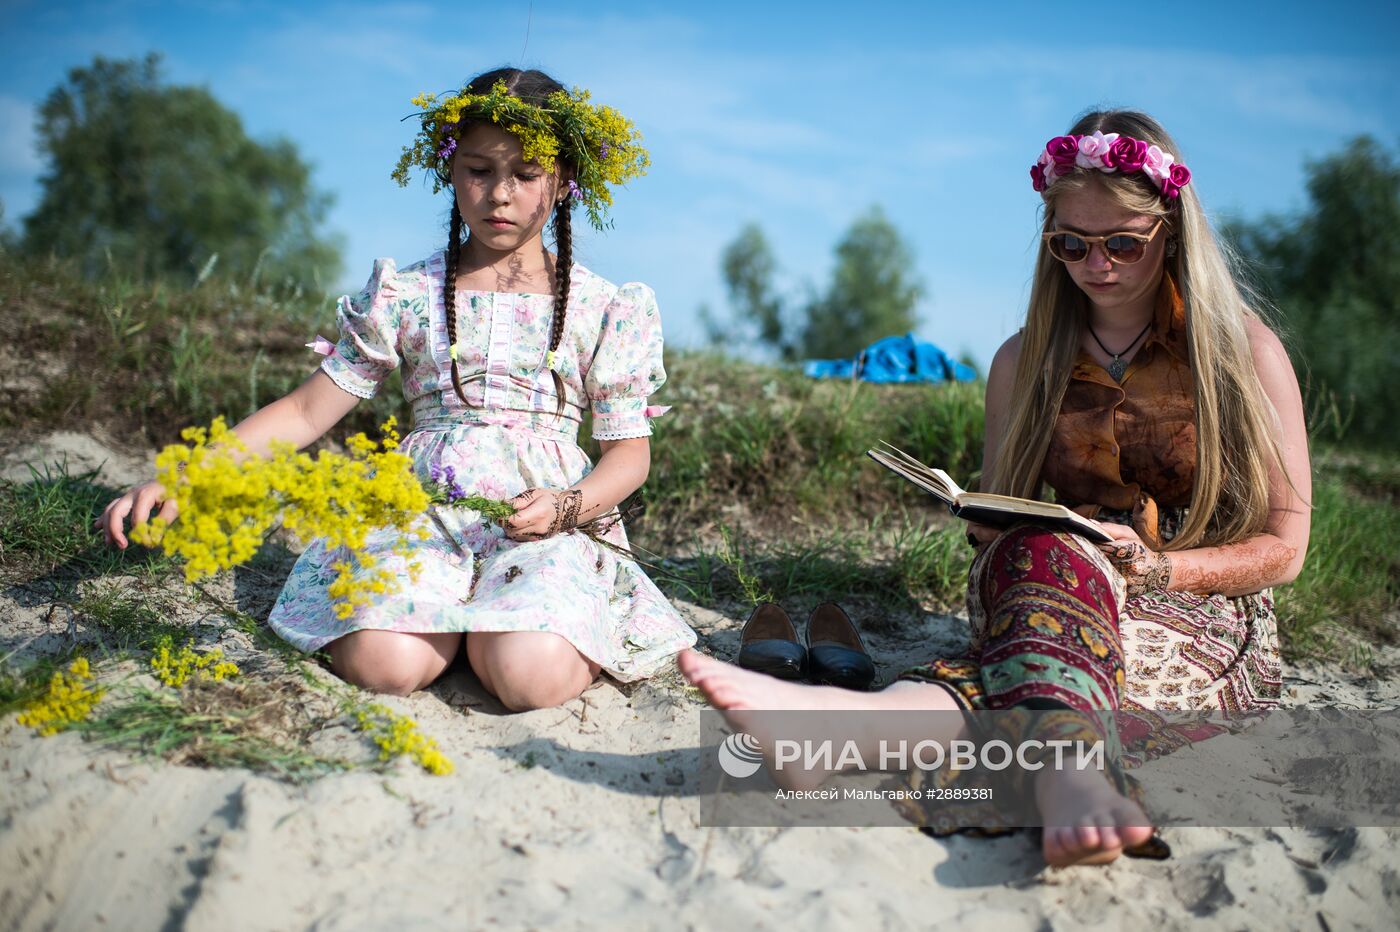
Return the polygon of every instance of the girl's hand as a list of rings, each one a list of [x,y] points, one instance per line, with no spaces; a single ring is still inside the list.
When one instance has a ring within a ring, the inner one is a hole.
[[[979,552],[998,537],[1002,533],[1002,529],[974,522],[967,522],[967,536],[969,544]]]
[[[1127,596],[1135,596],[1151,591],[1162,591],[1167,589],[1171,578],[1172,566],[1169,555],[1149,549],[1134,529],[1124,525],[1102,522],[1098,526],[1115,539],[1111,542],[1097,544],[1127,581]]]
[[[175,501],[167,498],[164,486],[156,481],[152,480],[131,490],[109,503],[101,515],[95,520],[94,525],[103,531],[105,542],[109,545],[114,543],[122,550],[128,548],[128,541],[124,533],[124,520],[129,514],[132,527],[145,522],[150,518],[153,507],[159,509],[156,515],[169,523],[174,521],[178,515],[178,508]]]
[[[571,530],[577,526],[582,505],[582,491],[530,488],[509,501],[517,509],[516,513],[505,521],[503,525],[509,538],[518,541],[530,541],[541,540],[559,533]]]

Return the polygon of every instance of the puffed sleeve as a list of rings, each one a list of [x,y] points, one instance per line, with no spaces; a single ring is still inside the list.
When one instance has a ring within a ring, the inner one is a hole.
[[[663,338],[659,311],[653,290],[641,283],[629,283],[620,287],[604,313],[598,345],[585,379],[585,388],[591,403],[593,418],[592,437],[598,440],[615,440],[649,436],[652,432],[648,419],[666,410],[647,407],[647,400],[665,381],[662,353]]]
[[[339,341],[326,354],[321,367],[341,389],[362,398],[370,398],[375,394],[380,384],[399,364],[400,307],[397,299],[396,266],[392,259],[382,258],[375,261],[371,276],[364,290],[357,297],[341,296],[337,306],[337,320],[340,331]],[[317,349],[322,342],[318,337],[317,344],[308,344]]]

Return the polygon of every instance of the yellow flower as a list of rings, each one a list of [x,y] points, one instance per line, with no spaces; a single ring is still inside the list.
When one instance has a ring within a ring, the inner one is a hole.
[[[86,719],[103,695],[105,691],[90,685],[92,674],[87,658],[79,658],[70,664],[67,670],[54,673],[44,694],[26,706],[18,718],[19,724],[33,728],[38,735],[50,736]]]
[[[170,445],[157,456],[158,479],[171,492],[182,517],[172,526],[158,519],[132,529],[132,538],[147,546],[161,545],[165,553],[184,558],[186,579],[195,580],[252,559],[269,530],[278,524],[303,538],[319,538],[331,552],[343,547],[350,558],[335,565],[339,574],[330,594],[345,618],[373,592],[394,591],[398,578],[365,552],[368,533],[382,527],[422,539],[427,532],[414,525],[431,503],[414,472],[411,459],[395,450],[400,440],[393,417],[383,425],[385,438],[381,444],[359,433],[347,439],[348,456],[321,451],[315,459],[285,443],[273,443],[271,458],[252,456],[220,417],[207,429],[195,427],[181,433],[187,444]],[[401,544],[395,552],[408,554],[408,546]]]
[[[512,96],[504,82],[499,82],[483,95],[462,91],[439,100],[427,94],[413,98],[412,104],[420,111],[420,130],[410,145],[404,148],[391,175],[402,186],[408,185],[410,168],[426,168],[437,192],[444,186],[443,173],[452,148],[444,144],[458,132],[458,125],[465,115],[500,125],[520,138],[524,159],[537,162],[544,171],[554,171],[556,159],[563,157],[573,169],[578,192],[592,225],[601,229],[607,226],[604,216],[613,199],[610,188],[645,174],[650,162],[635,125],[613,108],[593,104],[587,90],[555,91],[540,105]]]
[[[401,755],[409,756],[429,773],[435,775],[448,775],[455,769],[452,761],[443,754],[434,740],[420,733],[416,722],[407,716],[398,715],[384,705],[375,703],[358,708],[353,715],[361,731],[368,735],[380,749],[380,761],[386,761]]]
[[[234,662],[225,660],[222,649],[218,648],[201,654],[194,651],[192,639],[176,651],[169,636],[165,636],[158,641],[150,662],[151,669],[158,679],[167,686],[178,687],[183,685],[194,675],[214,681],[219,681],[241,674],[240,670]]]

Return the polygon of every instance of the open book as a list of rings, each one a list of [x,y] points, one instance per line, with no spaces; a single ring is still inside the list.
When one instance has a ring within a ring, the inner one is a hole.
[[[871,459],[944,502],[954,515],[965,520],[995,527],[1005,527],[1020,521],[1029,521],[1078,534],[1097,542],[1107,542],[1113,539],[1094,523],[1062,505],[1009,496],[965,491],[941,469],[931,468],[883,441],[880,447],[867,452]]]

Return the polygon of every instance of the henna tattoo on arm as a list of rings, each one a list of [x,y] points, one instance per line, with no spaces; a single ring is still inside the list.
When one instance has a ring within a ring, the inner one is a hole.
[[[1261,536],[1233,544],[1178,552],[1171,555],[1173,570],[1170,588],[1202,594],[1240,595],[1261,590],[1275,584],[1285,577],[1287,569],[1298,553],[1298,548],[1287,544],[1277,538]]]

